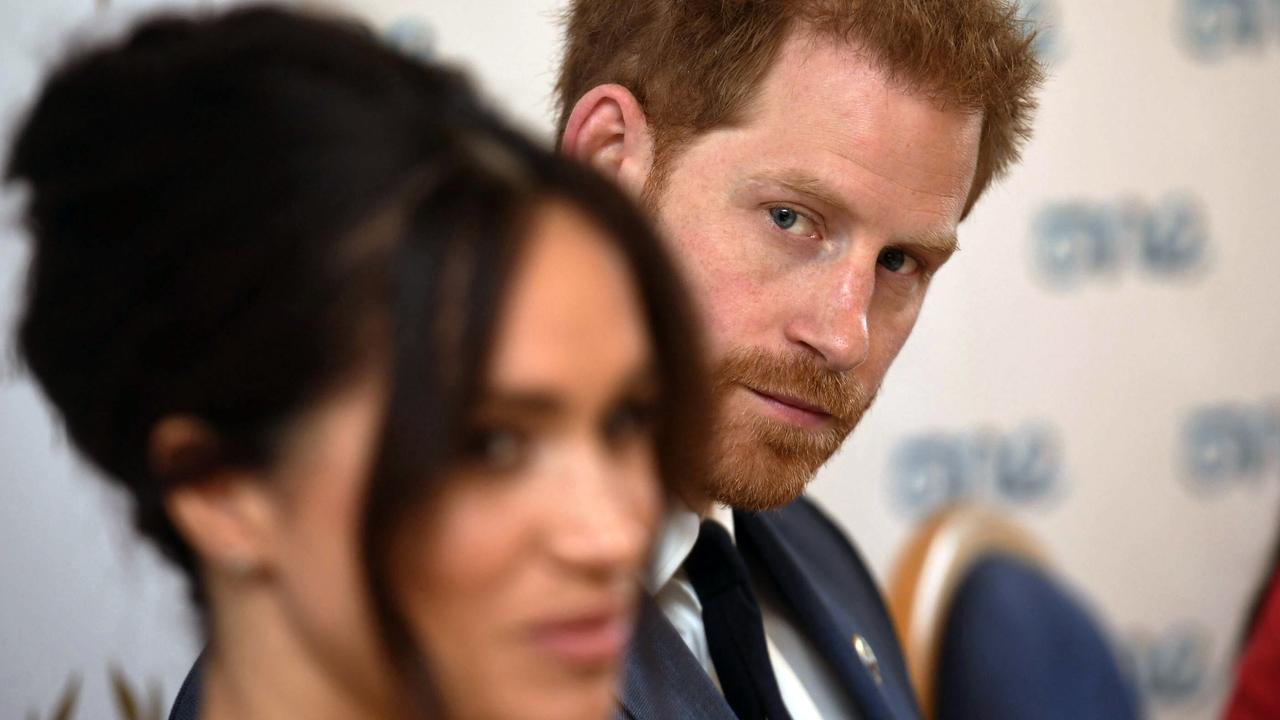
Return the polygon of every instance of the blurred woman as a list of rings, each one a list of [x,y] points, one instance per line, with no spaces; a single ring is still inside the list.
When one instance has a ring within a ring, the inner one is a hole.
[[[249,7],[213,17],[153,19],[138,26],[121,43],[80,53],[50,75],[14,141],[6,177],[26,184],[33,255],[18,342],[25,362],[63,419],[75,447],[132,496],[140,531],[190,575],[207,634],[198,711],[201,718],[600,718],[608,715],[637,603],[638,581],[667,487],[699,472],[702,383],[687,303],[669,264],[634,210],[605,184],[534,147],[493,120],[456,76],[388,51],[354,23]]]

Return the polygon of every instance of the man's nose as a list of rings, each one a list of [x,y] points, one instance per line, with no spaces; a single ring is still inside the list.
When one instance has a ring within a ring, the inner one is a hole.
[[[810,291],[797,294],[797,307],[792,309],[791,318],[784,330],[787,340],[818,356],[827,368],[834,372],[844,372],[857,368],[867,359],[869,351],[868,313],[874,290],[875,268],[873,263],[870,271],[851,262],[842,267],[834,269],[830,276],[814,284]]]

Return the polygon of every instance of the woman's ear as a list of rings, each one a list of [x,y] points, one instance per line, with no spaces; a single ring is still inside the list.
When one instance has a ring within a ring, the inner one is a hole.
[[[652,167],[654,156],[654,142],[644,111],[632,93],[620,84],[605,84],[594,88],[579,99],[570,114],[561,142],[561,151],[566,155],[596,169],[635,197],[640,197]]]
[[[153,474],[165,481],[165,510],[179,533],[201,560],[208,573],[222,571],[241,577],[270,570],[272,563],[272,538],[276,523],[276,512],[264,478],[253,470],[223,464],[217,434],[199,419],[185,416],[172,416],[161,419],[152,430],[149,445],[149,458]]]

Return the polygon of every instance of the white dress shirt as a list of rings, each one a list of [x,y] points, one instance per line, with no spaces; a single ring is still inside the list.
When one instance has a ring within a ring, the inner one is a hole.
[[[753,576],[752,584],[762,611],[768,653],[783,701],[793,720],[827,720],[858,717],[836,677],[802,633],[782,611],[780,603],[767,590],[767,584]],[[672,504],[656,542],[651,572],[646,585],[660,609],[678,632],[695,657],[718,687],[719,683],[709,651],[701,611],[701,604],[682,566],[696,543],[701,521],[698,515],[677,500]],[[715,504],[707,517],[722,524],[734,538],[734,518],[729,508]]]

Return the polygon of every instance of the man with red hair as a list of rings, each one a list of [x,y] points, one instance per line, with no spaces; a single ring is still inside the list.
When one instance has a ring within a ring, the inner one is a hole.
[[[1000,0],[574,0],[566,12],[565,56],[559,81],[561,151],[592,165],[640,198],[655,217],[692,289],[704,322],[716,390],[715,451],[707,478],[680,489],[658,547],[649,588],[654,598],[634,644],[623,701],[625,713],[638,718],[887,718],[919,715],[896,637],[872,576],[851,544],[802,494],[807,483],[859,422],[916,321],[931,278],[956,250],[957,227],[991,183],[1009,170],[1028,135],[1042,70],[1031,49],[1031,34],[1011,4]]]

